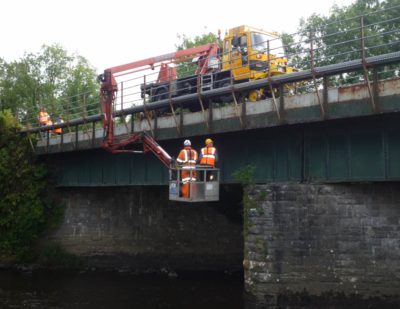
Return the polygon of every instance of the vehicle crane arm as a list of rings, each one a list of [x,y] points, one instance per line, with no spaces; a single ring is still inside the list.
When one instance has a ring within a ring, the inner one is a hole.
[[[102,143],[102,148],[112,153],[143,153],[152,152],[167,168],[171,168],[175,162],[173,158],[149,135],[145,132],[131,134],[127,136],[123,136],[119,139],[116,139],[113,144]],[[120,149],[125,146],[134,143],[139,143],[140,141],[143,145],[143,151],[132,150],[124,149]]]
[[[106,69],[103,74],[99,75],[99,81],[101,82],[100,95],[102,111],[103,124],[106,134],[102,144],[103,149],[113,152],[127,152],[118,149],[135,142],[143,142],[144,148],[144,152],[151,151],[166,165],[170,166],[171,162],[171,158],[149,135],[142,133],[136,133],[116,138],[114,135],[113,112],[113,106],[118,90],[118,86],[116,81],[116,77],[137,72],[146,69],[148,65],[152,69],[161,63],[178,63],[199,57],[196,74],[204,74],[208,67],[208,60],[210,56],[217,56],[219,47],[217,43],[211,43],[195,47],[141,60],[122,65],[117,66]]]

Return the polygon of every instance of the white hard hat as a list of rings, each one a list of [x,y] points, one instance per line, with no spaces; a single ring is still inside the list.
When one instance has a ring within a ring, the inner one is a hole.
[[[191,146],[191,144],[190,140],[185,140],[184,142],[184,146]]]

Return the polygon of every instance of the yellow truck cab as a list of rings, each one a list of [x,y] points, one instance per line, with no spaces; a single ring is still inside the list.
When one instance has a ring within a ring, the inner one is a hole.
[[[231,71],[234,82],[243,82],[251,80],[261,79],[270,76],[285,74],[293,72],[293,68],[288,65],[287,59],[282,42],[277,33],[273,33],[243,25],[230,29],[227,36],[225,36],[222,49],[222,71]],[[254,91],[249,93],[248,98],[251,102],[259,99],[260,94],[263,95],[266,90]]]

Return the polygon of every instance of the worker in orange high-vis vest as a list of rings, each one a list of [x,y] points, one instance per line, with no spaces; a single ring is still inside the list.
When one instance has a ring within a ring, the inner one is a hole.
[[[45,110],[42,106],[39,111],[38,118],[39,124],[40,126],[44,126],[48,125],[49,121],[50,121],[50,117],[46,110]]]
[[[196,151],[191,148],[191,144],[190,140],[184,140],[184,149],[181,150],[176,161],[180,165],[182,166],[181,175],[181,179],[182,183],[181,188],[181,196],[185,198],[189,198],[194,193],[190,191],[190,183],[196,181],[196,164],[198,159],[198,155]]]
[[[62,128],[56,128],[53,130],[53,134],[54,133],[58,135],[62,134],[62,130],[63,132]],[[56,124],[60,124],[64,123],[64,121],[61,116],[59,117],[58,117],[55,123]]]
[[[215,165],[218,159],[217,149],[213,146],[213,142],[212,139],[208,138],[205,141],[205,145],[206,146],[201,149],[200,158],[200,165],[202,165],[202,167],[210,167],[215,168]],[[213,176],[211,171],[207,171],[206,174],[206,179],[208,180],[212,180]]]
[[[40,107],[38,118],[39,125],[40,127],[50,125],[52,125],[52,122],[49,115],[45,109],[44,107]],[[45,139],[46,135],[49,136],[49,131],[46,132],[48,133],[42,132],[40,132],[40,133],[43,139],[44,137]]]

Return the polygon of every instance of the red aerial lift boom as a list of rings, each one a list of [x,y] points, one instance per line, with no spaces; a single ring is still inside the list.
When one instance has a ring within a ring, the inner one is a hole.
[[[204,74],[208,67],[208,62],[211,56],[217,55],[219,46],[216,42],[208,44],[178,51],[171,53],[134,62],[106,69],[99,77],[101,84],[101,88],[100,93],[103,118],[103,127],[106,131],[106,137],[103,142],[102,147],[107,150],[113,152],[121,152],[117,149],[132,143],[141,141],[155,153],[155,151],[151,148],[155,146],[150,143],[151,137],[140,133],[138,137],[137,134],[126,135],[117,139],[114,137],[113,118],[113,106],[118,90],[118,86],[116,81],[116,77],[140,71],[149,68],[153,69],[156,65],[161,66],[158,78],[158,82],[166,82],[176,78],[176,73],[175,69],[168,66],[169,63],[178,63],[199,57],[196,74]],[[167,159],[162,159],[158,154],[157,156],[166,164]],[[157,144],[153,139],[153,143]]]
[[[144,132],[136,133],[125,135],[118,136],[118,138],[114,138],[112,144],[103,141],[102,148],[112,153],[146,153],[150,151],[168,168],[172,168],[174,161],[170,155],[150,136]],[[120,149],[131,143],[139,142],[143,143],[143,151],[130,150],[124,149]]]
[[[114,132],[113,109],[118,90],[118,86],[116,81],[116,77],[140,71],[149,67],[153,69],[156,65],[160,67],[157,83],[168,82],[177,78],[175,69],[168,66],[171,63],[177,63],[189,60],[198,57],[196,74],[205,74],[208,69],[210,56],[216,56],[218,52],[218,44],[212,43],[164,55],[130,63],[106,69],[103,74],[98,77],[101,82],[101,88],[100,92],[103,120],[103,127],[106,131],[106,135],[102,143],[102,148],[112,153],[139,152],[123,148],[131,143],[141,142],[143,145],[143,154],[150,151],[170,170],[169,195],[170,200],[191,202],[210,201],[216,201],[219,197],[219,173],[218,169],[202,168],[197,169],[198,173],[203,173],[202,180],[198,182],[190,182],[190,198],[180,196],[180,187],[182,183],[179,168],[171,157],[151,136],[144,132],[130,133],[122,135],[114,136]],[[215,171],[215,176],[214,181],[207,181],[205,172]]]

